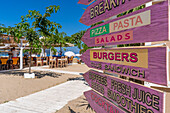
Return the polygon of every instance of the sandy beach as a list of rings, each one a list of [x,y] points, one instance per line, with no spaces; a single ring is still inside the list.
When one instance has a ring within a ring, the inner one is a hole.
[[[34,79],[26,79],[23,77],[24,73],[28,72],[28,69],[22,70],[4,72],[0,72],[0,94],[1,92],[0,99],[0,104],[5,103],[18,98],[22,97],[41,91],[68,81],[69,80],[78,80],[79,78],[82,79],[82,75],[70,74],[47,71],[47,69],[51,69],[50,68],[44,67],[37,67],[39,68],[34,67],[33,69],[32,67],[32,73],[33,71],[36,75],[36,78]],[[95,113],[90,107],[84,96],[82,94],[82,96],[74,100],[69,101],[65,106],[57,111],[57,113]],[[81,74],[82,74],[88,71],[91,68],[88,68],[85,64],[79,65],[81,64],[78,64],[74,65],[70,65],[66,67],[62,68],[54,68],[50,70],[57,70],[65,72],[73,72],[71,73],[77,72]]]
[[[23,74],[24,72],[28,72],[28,70],[23,70],[21,71],[12,71],[8,72],[0,73],[0,94],[1,92],[0,99],[0,103],[4,103],[10,101],[10,100],[14,100],[20,97],[21,97],[37,92],[51,87],[65,82],[69,79],[71,78],[82,77],[81,75],[62,74],[58,73],[47,72],[37,71],[32,71],[38,75],[36,79],[25,79],[23,78]]]
[[[66,66],[68,67],[58,68],[54,68],[54,70],[59,70],[62,71],[60,70],[65,71],[76,72],[83,73],[87,72],[90,68],[86,65],[84,64],[75,64],[71,65]],[[42,68],[47,69],[45,67]]]
[[[67,103],[69,104],[67,104],[61,109],[56,112],[57,113],[96,113],[89,105],[85,97],[85,96],[82,95],[82,96],[76,99],[69,102]]]

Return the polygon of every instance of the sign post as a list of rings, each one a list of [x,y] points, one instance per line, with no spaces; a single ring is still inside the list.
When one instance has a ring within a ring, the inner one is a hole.
[[[162,47],[147,47],[125,48],[105,49],[91,49],[86,51],[81,57],[81,58],[85,63],[88,67],[105,71],[109,71],[109,72],[121,75],[126,76],[144,81],[148,81],[149,82],[167,86],[169,81],[169,70],[168,72],[169,66],[169,60],[168,56],[169,56],[168,48],[166,47],[160,46]]]
[[[92,90],[85,92],[84,94],[86,98],[90,104],[92,108],[94,108],[97,113],[103,113],[107,112],[112,113],[125,113],[125,111],[120,108],[109,101],[97,93]]]
[[[122,107],[130,112],[137,113],[143,113],[141,112],[150,113],[164,113],[168,108],[166,109],[165,105],[170,104],[170,103],[168,100],[170,96],[170,89],[166,89],[167,91],[167,93],[164,92],[165,89],[164,88],[160,89],[161,90],[146,87],[142,85],[131,82],[115,77],[101,73],[91,70],[86,73],[83,76],[90,86],[91,87],[98,92],[110,100],[116,103]]]
[[[166,87],[170,85],[170,80],[169,51],[169,47],[163,45],[159,46],[145,46],[135,47],[113,48],[105,48],[113,45],[124,44],[142,43],[151,42],[170,41],[169,12],[169,0],[96,0],[93,4],[89,6],[84,13],[79,21],[84,24],[89,26],[98,22],[104,21],[105,22],[95,26],[88,29],[82,38],[82,40],[88,47],[92,47],[103,46],[104,48],[100,48],[90,49],[85,52],[81,57],[83,61],[88,67],[93,68],[97,70],[102,70],[109,73],[105,74],[97,71],[91,70],[85,73],[83,76],[89,85],[93,90],[84,93],[88,101],[93,109],[98,113],[124,113],[128,112],[135,113],[169,113],[170,109],[170,88]],[[119,17],[113,19],[112,17],[116,17],[116,15],[145,4],[152,1],[154,2],[147,7],[123,16]],[[119,75],[137,80],[142,81],[141,83],[146,82],[153,83],[159,85],[160,87],[147,86],[135,82],[131,82],[130,79],[124,79],[119,76],[112,76],[108,74],[111,73]]]
[[[91,5],[87,8],[79,21],[80,22],[86,25],[88,25],[88,26],[98,22],[102,21],[115,15],[117,15],[123,12],[134,8],[144,4],[153,0],[139,0],[141,1],[137,0],[119,0],[117,3],[116,0],[97,0],[96,2]],[[168,0],[163,2],[167,7],[168,5]],[[163,0],[159,0],[157,1],[161,1]],[[162,3],[161,5],[163,5]]]
[[[163,5],[156,4],[152,6],[148,7],[124,16],[111,20],[88,29],[82,38],[82,41],[90,47],[98,46],[113,45],[121,44],[140,43],[148,42],[163,41],[168,41],[170,37],[169,38],[168,27],[169,19],[168,15],[169,13],[168,8],[169,6],[165,3],[161,4]]]

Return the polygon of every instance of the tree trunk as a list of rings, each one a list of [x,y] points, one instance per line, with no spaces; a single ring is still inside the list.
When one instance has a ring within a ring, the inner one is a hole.
[[[32,47],[31,45],[30,57],[29,70],[29,74],[31,74],[31,65],[32,57],[31,59],[32,53]]]
[[[43,57],[45,57],[45,48],[43,48],[44,53]]]
[[[60,55],[62,55],[62,44],[60,42]]]

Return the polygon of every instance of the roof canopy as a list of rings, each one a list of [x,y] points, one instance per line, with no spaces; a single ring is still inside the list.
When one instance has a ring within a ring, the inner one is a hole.
[[[0,49],[8,49],[14,47],[18,48],[18,44],[14,41],[14,37],[13,37],[10,35],[2,34],[4,35],[0,35],[0,39],[1,41],[0,45]],[[24,46],[28,49],[29,49],[29,45],[27,39],[26,41],[25,37],[21,38],[24,40],[22,40],[23,42],[23,46]],[[67,43],[63,46],[68,47],[74,47],[74,44],[68,43]],[[56,44],[51,45],[55,47],[60,47],[60,44],[56,43]],[[21,39],[19,42],[21,43]]]

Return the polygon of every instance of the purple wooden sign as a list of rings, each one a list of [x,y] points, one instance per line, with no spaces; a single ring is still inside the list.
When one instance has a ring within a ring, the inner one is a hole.
[[[79,2],[77,3],[81,4],[88,5],[94,1],[95,0],[79,0]]]
[[[161,41],[165,41],[169,40],[169,33],[168,35],[169,30],[168,28],[169,18],[168,1],[166,1],[143,9],[139,10],[127,15],[112,20],[101,24],[91,28],[87,30],[83,37],[82,36],[82,41],[89,47],[98,46],[113,45],[122,44],[139,43],[148,42]],[[130,22],[133,17],[133,23]]]
[[[127,113],[112,103],[110,102],[106,99],[101,96],[97,93],[91,90],[90,91],[84,92],[84,94],[91,107],[98,113]]]
[[[125,76],[128,76],[132,78],[139,79],[143,81],[145,81],[158,84],[167,86],[168,85],[169,77],[169,72],[166,70],[170,68],[168,64],[169,60],[168,54],[169,56],[168,48],[166,47],[160,46],[158,47],[148,47],[124,48],[104,49],[90,49],[85,52],[81,57],[81,58],[85,63],[88,67],[97,69],[102,70],[106,70],[113,73]]]
[[[150,0],[119,0],[119,2],[114,2],[117,0],[97,0],[97,1],[88,7],[84,13],[79,21],[80,22],[86,25],[88,25],[88,26],[101,21],[113,16],[121,13],[125,11],[129,10],[146,3],[152,1]]]
[[[165,92],[154,89],[143,86],[135,83],[129,82],[125,80],[121,79],[111,76],[105,74],[90,70],[90,71],[84,74],[83,76],[90,86],[94,89],[99,92],[103,95],[110,100],[111,100],[132,113],[164,113],[164,109],[165,101],[164,93]],[[90,97],[93,98],[95,97]]]

